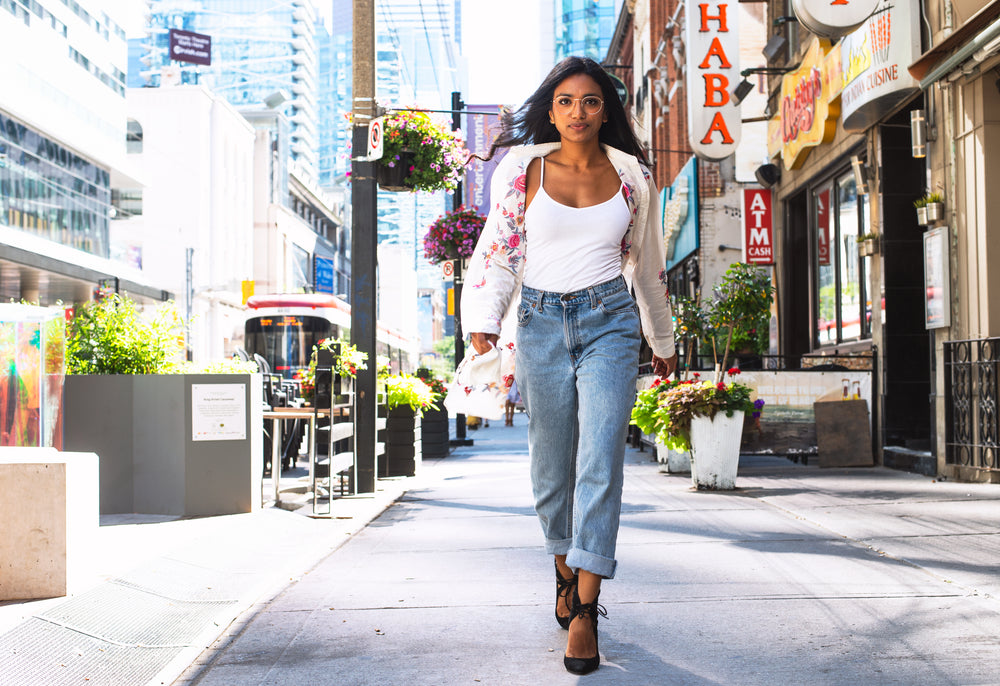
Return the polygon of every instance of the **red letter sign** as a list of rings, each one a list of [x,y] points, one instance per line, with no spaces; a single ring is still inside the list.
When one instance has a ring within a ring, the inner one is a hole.
[[[770,189],[745,189],[743,210],[744,228],[745,261],[754,264],[773,264],[772,194]]]

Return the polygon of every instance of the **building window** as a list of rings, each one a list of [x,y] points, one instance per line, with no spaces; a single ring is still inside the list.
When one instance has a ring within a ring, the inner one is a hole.
[[[845,173],[814,190],[813,197],[817,251],[817,319],[814,339],[816,346],[820,347],[871,338],[871,300],[867,292],[867,274],[870,268],[870,258],[859,259],[857,248],[857,237],[865,232],[869,222],[869,209],[866,196],[858,194],[855,179],[851,173]]]

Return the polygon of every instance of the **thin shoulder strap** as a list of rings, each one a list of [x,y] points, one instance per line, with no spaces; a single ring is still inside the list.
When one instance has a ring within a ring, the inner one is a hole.
[[[539,157],[541,166],[540,171],[539,184],[539,188],[543,187],[544,177],[544,164],[545,156]]]

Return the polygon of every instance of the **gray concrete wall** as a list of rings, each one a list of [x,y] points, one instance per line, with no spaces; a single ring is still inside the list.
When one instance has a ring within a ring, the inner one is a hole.
[[[211,375],[71,375],[66,378],[64,443],[67,450],[97,453],[100,458],[100,512],[106,514],[135,512],[192,516],[250,512],[260,507],[263,454],[262,384],[260,375]],[[245,385],[246,424],[244,440],[192,441],[192,384],[241,384]]]

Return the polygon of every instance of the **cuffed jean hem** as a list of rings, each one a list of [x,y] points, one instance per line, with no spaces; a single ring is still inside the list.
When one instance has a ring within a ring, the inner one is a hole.
[[[615,574],[617,564],[616,560],[608,558],[577,548],[572,548],[567,555],[566,564],[576,572],[583,570],[607,579],[613,579]]]
[[[560,539],[546,540],[545,545],[546,553],[554,555],[567,555],[571,548],[572,544],[572,538],[565,539]]]

